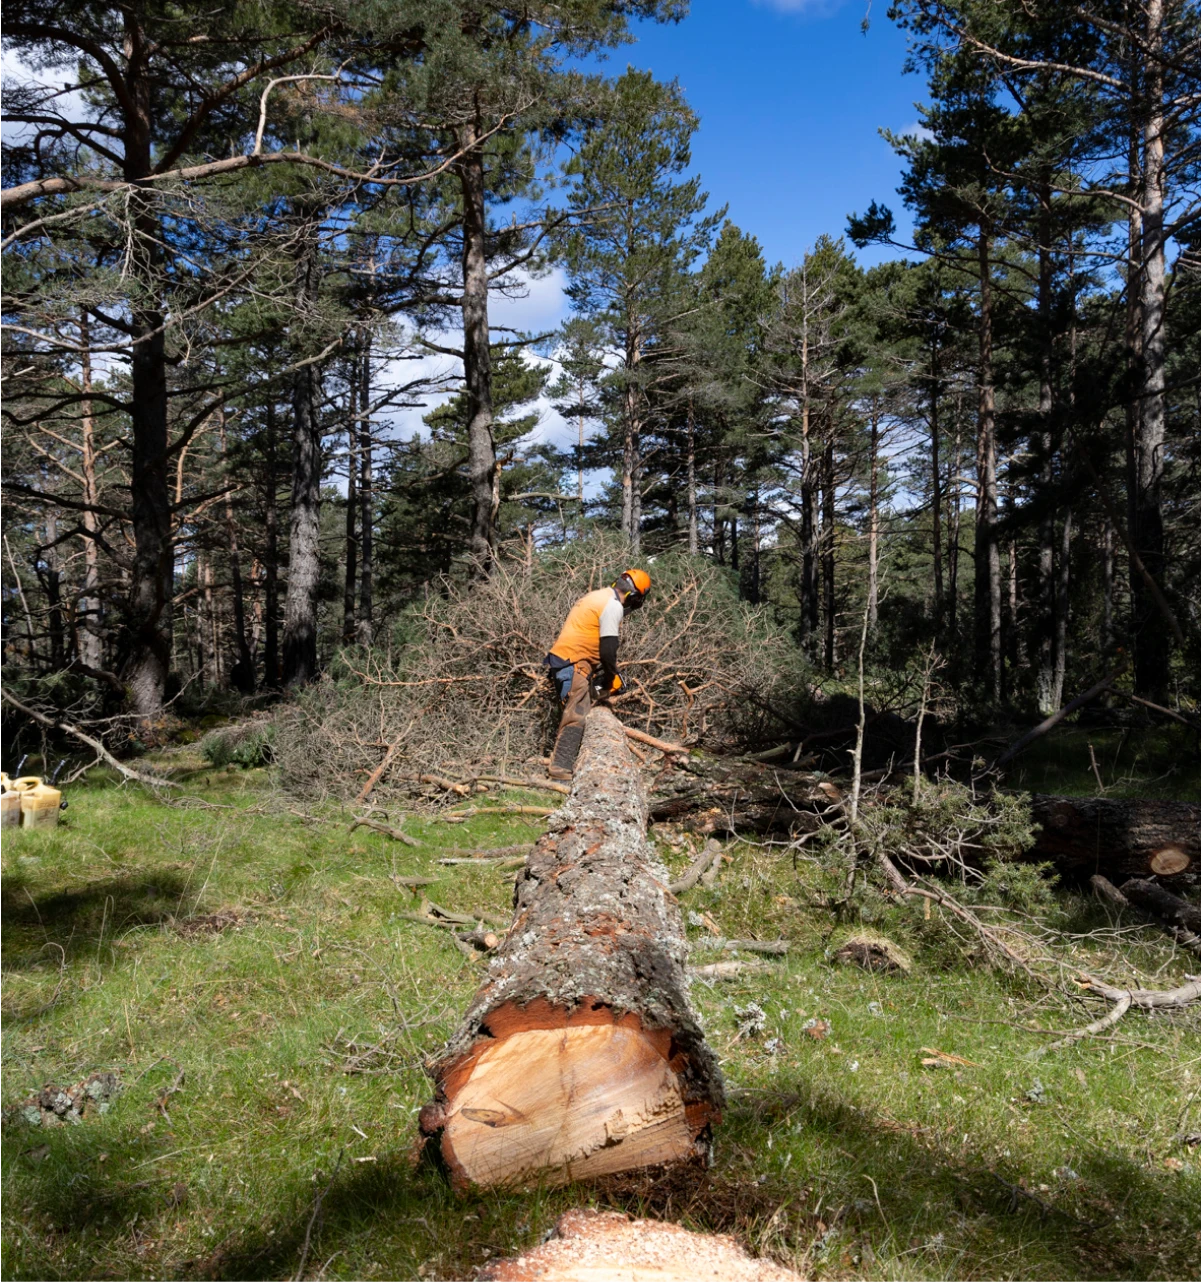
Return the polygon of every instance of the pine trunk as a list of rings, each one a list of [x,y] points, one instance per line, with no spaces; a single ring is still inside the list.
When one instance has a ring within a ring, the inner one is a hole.
[[[687,494],[688,516],[688,554],[695,556],[699,553],[695,437],[695,420],[693,403],[690,396],[687,411]]]
[[[878,405],[873,405],[870,422],[869,499],[868,591],[867,613],[869,630],[874,630],[878,620],[878,588],[879,530],[879,433],[880,415]],[[935,547],[937,547],[937,519],[935,525]]]
[[[977,483],[975,557],[975,611],[977,676],[995,703],[1001,700],[1002,662],[1000,552],[996,534],[998,506],[997,500],[996,415],[993,376],[993,329],[990,233],[982,227],[978,243],[980,296],[977,447],[976,463]]]
[[[641,361],[641,345],[636,329],[631,327],[625,354],[625,369],[626,381],[623,393],[622,510],[622,533],[635,552],[640,544],[641,520],[640,468],[641,458],[641,422],[638,389],[635,382]]]
[[[822,529],[821,534],[822,554],[821,559],[824,621],[824,638],[823,655],[826,672],[833,672],[836,655],[836,539],[835,528],[836,506],[834,449],[832,438],[826,442],[822,460]]]
[[[353,366],[348,397],[347,452],[347,496],[344,529],[345,564],[344,569],[342,639],[343,645],[351,645],[355,637],[355,606],[358,575],[357,544],[358,492],[358,424],[357,361]]]
[[[81,519],[84,548],[84,575],[79,607],[82,624],[77,630],[77,652],[83,665],[96,670],[104,668],[104,659],[99,592],[99,521],[94,505],[99,501],[96,470],[95,429],[92,398],[92,372],[90,358],[90,328],[87,310],[81,308],[79,329],[82,367],[81,374],[81,456],[82,500],[86,506]]]
[[[1163,84],[1164,0],[1148,0],[1146,11],[1146,60],[1144,68],[1143,199],[1140,301],[1142,376],[1139,419],[1134,451],[1135,493],[1132,538],[1147,573],[1163,588],[1166,564],[1161,492],[1164,469],[1166,337],[1165,333],[1166,257],[1164,218],[1165,194]],[[1140,574],[1132,572],[1134,651],[1134,681],[1137,694],[1162,701],[1167,688],[1171,638],[1148,587]]]
[[[473,574],[486,578],[490,571],[494,552],[495,518],[493,499],[496,463],[488,300],[488,270],[486,236],[486,198],[480,122],[476,120],[460,129],[459,145],[464,154],[456,166],[461,191],[463,220],[462,263],[463,287],[462,298],[464,385],[467,398],[468,465],[471,500],[469,550],[474,560]]]
[[[1039,615],[1036,623],[1037,659],[1036,691],[1038,710],[1045,717],[1059,707],[1055,692],[1057,587],[1055,569],[1055,537],[1056,515],[1051,499],[1054,488],[1054,439],[1051,422],[1054,406],[1054,372],[1053,275],[1050,244],[1051,233],[1051,194],[1049,180],[1039,183],[1038,309],[1039,325],[1039,395],[1038,414],[1042,427],[1036,435],[1035,447],[1040,459],[1040,496],[1044,506],[1038,529],[1038,593]]]
[[[243,579],[241,572],[240,549],[231,494],[227,491],[224,503],[227,551],[230,563],[231,591],[235,640],[238,657],[230,673],[231,683],[243,695],[253,695],[256,683],[253,658],[247,636]],[[219,413],[219,442],[223,459],[227,459],[227,447],[225,413],[223,409]],[[226,483],[232,486],[232,479],[227,469]]]
[[[314,366],[308,364],[293,374],[293,475],[289,548],[289,562],[283,642],[283,681],[288,686],[304,685],[317,676],[317,594],[320,565],[319,561],[321,457],[320,380]],[[318,264],[314,245],[308,246],[298,266],[298,296],[302,307],[316,307]]]
[[[277,489],[278,485],[278,468],[275,403],[273,398],[268,400],[266,407],[266,455],[264,581],[264,686],[275,689],[280,683],[279,629],[279,546]]]
[[[720,1072],[687,998],[686,941],[679,905],[666,889],[668,877],[646,840],[646,791],[621,725],[607,708],[590,712],[569,799],[532,852],[517,883],[514,921],[461,1025],[430,1070],[436,1087],[436,1101],[421,1112],[421,1130],[436,1141],[456,1187],[534,1183],[561,1183],[666,1163],[705,1160],[725,1100]]]
[[[373,434],[370,414],[371,402],[371,337],[369,332],[365,339],[360,368],[359,389],[359,471],[358,490],[360,538],[359,547],[360,559],[359,606],[356,629],[356,639],[360,645],[370,646],[373,640],[374,570],[373,547],[374,495],[373,453]]]
[[[929,419],[930,435],[931,489],[933,572],[933,601],[935,625],[941,627],[944,610],[944,576],[942,538],[942,508],[941,447],[939,413],[941,392],[941,385],[937,341],[931,353],[931,382]]]

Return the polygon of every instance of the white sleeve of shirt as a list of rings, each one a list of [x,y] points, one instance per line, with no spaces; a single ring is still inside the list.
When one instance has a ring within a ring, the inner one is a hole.
[[[599,634],[600,638],[609,637],[618,637],[620,633],[620,626],[624,611],[621,601],[615,596],[601,612],[599,623]]]

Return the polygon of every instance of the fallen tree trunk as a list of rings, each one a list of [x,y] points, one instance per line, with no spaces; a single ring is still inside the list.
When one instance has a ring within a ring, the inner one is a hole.
[[[686,947],[680,910],[667,888],[668,877],[646,840],[646,791],[617,718],[603,706],[590,712],[568,802],[550,821],[517,882],[515,916],[462,1023],[429,1070],[435,1084],[435,1102],[421,1111],[421,1130],[438,1148],[457,1188],[539,1181],[560,1183],[653,1165],[708,1158],[712,1125],[719,1120],[724,1098],[720,1072],[687,998]]]
[[[1117,885],[1128,878],[1169,877],[1201,873],[1201,804],[1181,801],[1136,800],[1132,801],[1035,795],[1032,799],[1033,818],[1042,828],[1027,857],[1052,861],[1061,871],[1085,877],[1099,872]]]
[[[1132,879],[1121,886],[1120,891],[1128,900],[1172,927],[1177,927],[1195,933],[1201,933],[1201,906],[1187,902],[1155,883],[1144,879]]]

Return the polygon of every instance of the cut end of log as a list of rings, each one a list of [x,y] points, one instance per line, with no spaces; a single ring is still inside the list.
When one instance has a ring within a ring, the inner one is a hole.
[[[1153,874],[1160,876],[1175,876],[1187,870],[1191,862],[1189,855],[1179,845],[1172,843],[1153,851],[1148,861],[1148,867]]]
[[[687,1059],[669,1031],[645,1028],[633,1012],[620,1016],[602,1002],[586,1000],[569,1012],[538,1001],[525,1007],[501,1006],[488,1013],[487,1034],[463,1060],[439,1067],[439,1107],[423,1114],[422,1129],[428,1134],[441,1133],[440,1152],[457,1188],[517,1185],[536,1179],[555,1185],[644,1167],[708,1159],[711,1126],[721,1119],[710,1099],[689,1101]]]
[[[488,1264],[479,1277],[490,1282],[645,1282],[695,1282],[699,1279],[720,1279],[724,1282],[800,1282],[800,1275],[768,1261],[754,1259],[730,1236],[693,1233],[673,1224],[631,1218],[621,1213],[579,1209],[563,1214],[549,1240],[521,1256]]]

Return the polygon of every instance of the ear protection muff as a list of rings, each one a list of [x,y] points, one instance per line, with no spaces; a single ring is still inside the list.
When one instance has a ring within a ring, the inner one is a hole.
[[[645,594],[634,582],[628,574],[623,574],[615,585],[616,589],[626,594],[623,603],[624,610],[628,612],[642,608],[645,600]]]

